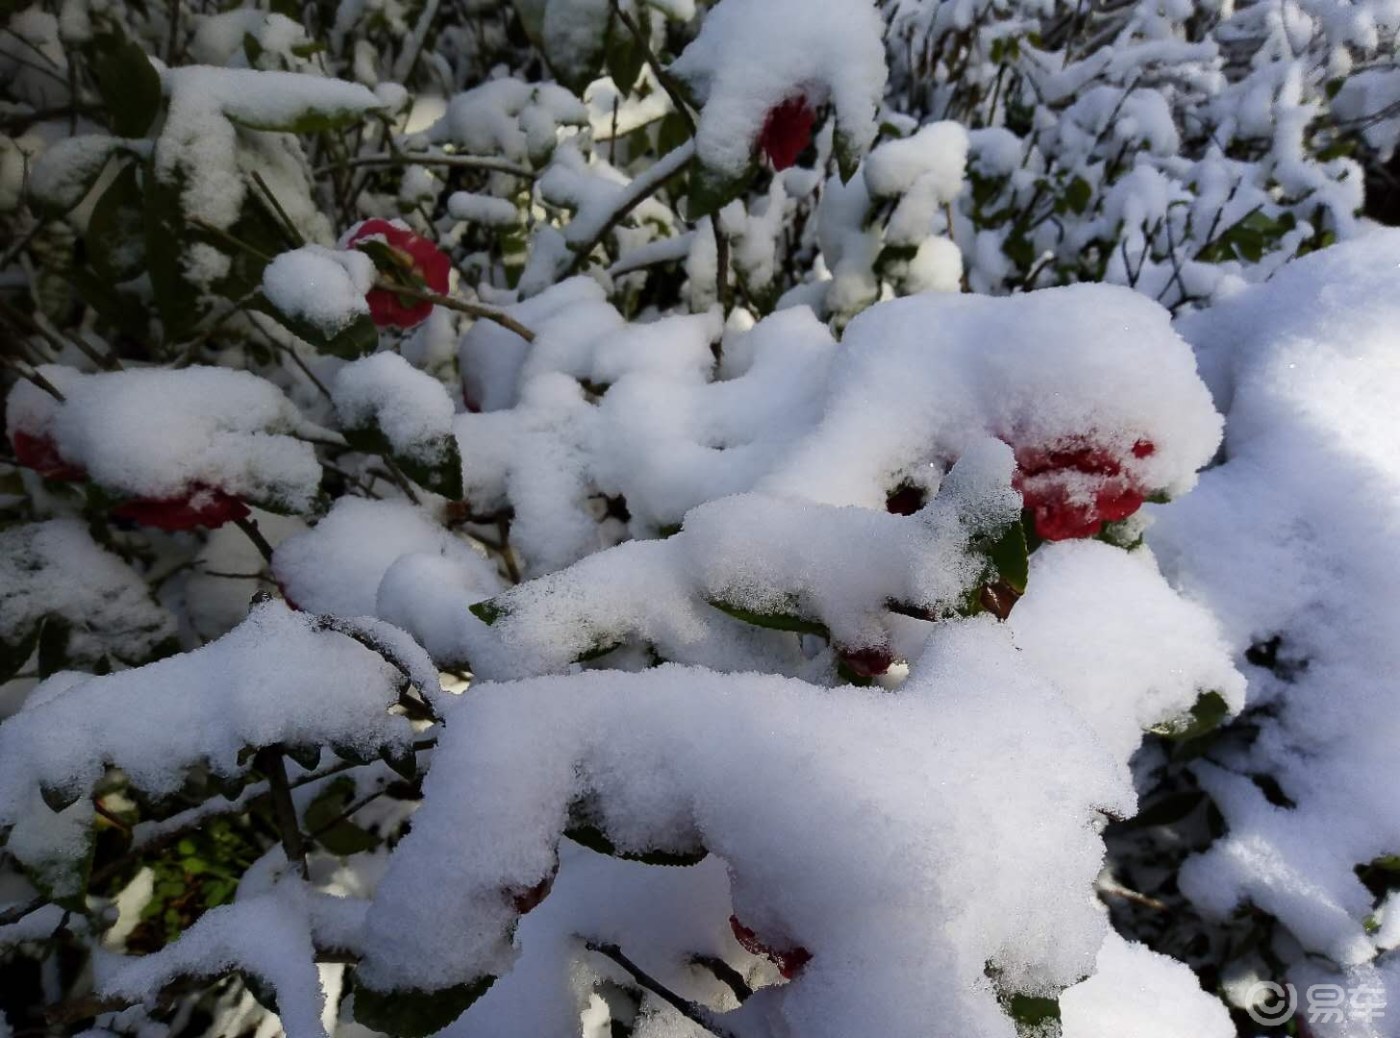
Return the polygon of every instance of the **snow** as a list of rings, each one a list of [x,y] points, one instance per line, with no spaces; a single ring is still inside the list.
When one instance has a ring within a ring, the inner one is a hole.
[[[1219,692],[1233,713],[1243,707],[1245,686],[1218,623],[1203,606],[1183,598],[1162,579],[1148,551],[1125,552],[1097,541],[1072,541],[1043,545],[1032,557],[1026,594],[1017,604],[1008,622],[1028,663],[1055,683],[1124,765],[1141,742],[1143,730],[1185,716],[1203,692]]]
[[[907,193],[927,177],[934,194],[941,199],[954,199],[961,190],[968,149],[968,132],[958,122],[940,121],[923,126],[913,136],[882,143],[868,156],[864,165],[864,178],[873,197],[890,197]]]
[[[321,470],[312,445],[294,436],[309,426],[275,385],[250,373],[215,367],[131,370],[84,375],[51,364],[39,369],[62,389],[65,403],[39,398],[40,390],[21,380],[11,392],[7,428],[50,437],[65,460],[83,468],[94,482],[122,496],[149,499],[179,498],[197,487],[209,487],[281,510],[307,510],[319,486]]]
[[[1219,443],[1221,421],[1198,377],[1190,350],[1171,330],[1165,311],[1135,293],[1109,286],[1084,285],[1002,298],[931,293],[884,303],[859,315],[846,331],[822,422],[759,488],[829,503],[880,507],[901,477],[958,456],[969,438],[991,434],[1019,447],[1089,440],[1126,457],[1132,444],[1144,438],[1156,445],[1153,455],[1129,463],[1145,486],[1176,496],[1190,488]]]
[[[492,227],[510,227],[520,222],[520,214],[515,204],[507,199],[465,191],[458,191],[450,195],[447,202],[448,211],[453,218]]]
[[[382,107],[374,94],[363,85],[294,72],[190,66],[164,70],[162,80],[168,99],[165,120],[154,148],[154,174],[160,183],[178,192],[182,212],[220,229],[230,228],[240,216],[247,192],[245,171],[253,168],[274,184],[285,175],[305,183],[305,173],[299,168],[300,150],[293,140],[258,141],[242,130],[290,130],[301,120],[340,120],[362,117]],[[196,243],[184,258],[186,275],[202,285],[210,285],[229,271],[228,257],[210,246]],[[308,201],[302,203],[302,220],[324,235],[325,221]],[[279,193],[279,199],[305,197],[305,189]]]
[[[1387,548],[1400,528],[1400,471],[1394,446],[1400,439],[1392,402],[1400,386],[1395,358],[1398,312],[1392,285],[1400,256],[1400,233],[1379,232],[1291,264],[1274,279],[1180,324],[1200,354],[1202,370],[1228,420],[1223,462],[1205,474],[1196,492],[1159,515],[1148,535],[1168,574],[1216,615],[1235,654],[1279,636],[1279,658],[1294,665],[1274,671],[1248,666],[1248,705],[1269,707],[1255,744],[1231,767],[1273,775],[1297,806],[1287,810],[1272,806],[1251,782],[1219,768],[1197,770],[1225,816],[1230,832],[1182,868],[1181,888],[1214,915],[1246,899],[1279,917],[1307,950],[1322,952],[1341,963],[1356,963],[1375,954],[1363,924],[1373,902],[1352,868],[1400,847],[1400,804],[1385,776],[1392,771],[1397,732],[1390,675],[1396,670],[1394,587],[1398,557]]]
[[[1060,997],[1063,1038],[1119,1038],[1130,1034],[1135,1038],[1232,1038],[1237,1032],[1224,1005],[1202,991],[1193,972],[1184,964],[1110,932],[1097,956],[1094,976],[1068,989]]]
[[[279,255],[263,270],[262,287],[269,301],[281,313],[306,320],[328,337],[341,331],[360,316],[368,316],[369,310],[365,295],[374,284],[376,274],[373,262],[367,254],[353,250],[334,250],[312,244]]]
[[[65,656],[70,664],[93,666],[105,657],[140,662],[176,636],[175,617],[155,602],[143,578],[116,555],[98,546],[81,523],[71,519],[55,519],[46,522],[13,526],[0,531],[0,642],[13,646],[23,641],[41,620],[52,617],[68,626]]]
[[[155,954],[143,956],[98,956],[95,960],[95,985],[104,995],[136,1001],[154,999],[165,985],[181,976],[216,976],[233,963],[257,976],[276,993],[279,1018],[289,1038],[324,1038],[326,1031],[321,1022],[322,991],[308,925],[308,894],[301,886],[288,882],[259,897],[241,898],[234,904],[215,907],[202,916],[175,943]]]
[[[393,353],[379,353],[347,364],[337,373],[332,388],[333,401],[343,429],[373,428],[383,433],[395,455],[415,458],[431,465],[444,459],[444,441],[452,435],[453,403],[443,385],[430,375],[417,369],[401,356]]]
[[[347,636],[322,629],[314,616],[294,613],[278,602],[257,605],[244,623],[223,638],[193,651],[132,670],[101,677],[56,676],[62,691],[50,695],[41,684],[23,709],[0,726],[0,828],[37,826],[52,814],[37,795],[42,787],[78,795],[77,807],[90,804],[86,795],[108,767],[120,768],[134,786],[157,795],[177,791],[189,769],[202,763],[225,777],[241,772],[240,753],[247,746],[340,744],[373,753],[383,746],[403,750],[414,738],[408,721],[388,711],[397,702],[401,673],[384,659]]]
[[[1106,925],[1087,892],[1103,852],[1092,822],[1095,807],[1126,808],[1131,799],[1110,760],[1055,691],[1022,667],[1006,634],[989,622],[944,627],[899,697],[851,688],[822,691],[792,679],[666,667],[639,674],[588,674],[482,687],[448,706],[447,726],[412,831],[399,845],[370,908],[362,980],[379,990],[396,985],[432,989],[494,973],[504,998],[522,980],[536,997],[511,1004],[541,1018],[516,1020],[522,1032],[564,1033],[558,1012],[577,1011],[557,995],[541,996],[531,969],[505,973],[517,959],[528,963],[533,947],[512,950],[508,937],[516,913],[502,891],[529,887],[552,872],[571,801],[592,793],[608,837],[623,848],[685,847],[697,838],[728,865],[734,912],[759,933],[807,948],[813,956],[798,982],[758,993],[734,1016],[762,1029],[777,1027],[812,1036],[918,1032],[930,1018],[961,1034],[1013,1035],[983,968],[990,961],[1010,990],[1053,992],[1089,973]],[[672,953],[650,960],[671,973],[689,949],[671,944]],[[612,918],[606,936],[632,944],[625,919]],[[470,1009],[455,1033],[490,1033],[473,1027]],[[524,755],[536,763],[527,771],[509,765]],[[722,931],[725,916],[716,914],[710,932]]]
[[[815,18],[806,0],[723,0],[708,11],[697,37],[671,66],[671,72],[687,82],[703,104],[695,140],[699,162],[732,177],[741,174],[753,158],[755,143],[769,111],[793,96],[803,96],[812,108],[830,102],[849,151],[857,157],[873,144],[877,131],[876,116],[886,79],[882,21],[871,0],[829,0]]]
[[[301,609],[345,617],[376,616],[376,594],[389,568],[403,556],[424,554],[441,558],[468,575],[477,586],[490,587],[496,579],[493,566],[467,542],[452,535],[427,512],[406,502],[343,497],[311,530],[288,538],[276,548],[271,569],[285,594]]]
[[[513,78],[497,78],[451,97],[442,116],[427,129],[426,136],[433,144],[450,144],[469,154],[488,156],[539,166],[544,164],[554,150],[561,126],[587,125],[587,110],[581,102],[565,89],[553,83],[532,84]]]

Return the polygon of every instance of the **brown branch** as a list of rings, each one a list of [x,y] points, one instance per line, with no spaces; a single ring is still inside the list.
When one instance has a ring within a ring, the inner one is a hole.
[[[533,342],[536,337],[533,331],[509,315],[498,309],[464,301],[394,282],[379,281],[374,288],[417,300],[426,301],[477,318],[491,321],[514,333],[527,342]]]

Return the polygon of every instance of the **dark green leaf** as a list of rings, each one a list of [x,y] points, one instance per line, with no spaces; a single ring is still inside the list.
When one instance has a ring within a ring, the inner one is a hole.
[[[469,605],[469,611],[488,626],[492,625],[508,613],[507,609],[492,600],[486,600]]]
[[[1054,998],[1021,994],[1012,994],[1007,1001],[1007,1009],[1018,1025],[1035,1026],[1060,1019],[1060,1008],[1058,999]]]
[[[690,140],[690,128],[684,117],[678,112],[670,111],[660,122],[657,128],[656,153],[663,156]]]
[[[1019,521],[1010,524],[986,546],[987,556],[996,570],[997,576],[1019,594],[1025,593],[1028,577],[1028,547],[1023,524]]]
[[[606,68],[620,94],[625,95],[631,92],[645,63],[645,53],[633,35],[615,16],[610,22],[605,55]],[[649,18],[645,10],[638,10],[637,17],[645,32],[649,25]]]
[[[293,745],[284,747],[284,753],[306,771],[314,771],[318,766],[321,754],[320,746],[306,745]]]
[[[178,172],[169,180],[158,180],[147,166],[144,220],[146,267],[167,341],[180,341],[197,321],[199,292],[186,278],[182,262],[189,243],[181,206],[184,178]]]
[[[751,179],[753,170],[752,166],[736,177],[721,171],[711,169],[697,161],[692,163],[686,206],[686,219],[693,221],[714,213],[741,195]]]
[[[328,335],[314,324],[298,315],[284,313],[276,309],[260,292],[247,303],[249,308],[273,317],[290,331],[320,352],[347,360],[354,360],[372,353],[378,344],[378,331],[368,316],[359,316],[343,329],[333,335]]]
[[[756,626],[776,630],[817,635],[829,639],[829,631],[825,625],[790,613],[759,613],[716,600],[707,600],[713,607],[738,620]]]
[[[33,653],[39,639],[40,624],[35,624],[26,633],[6,632],[12,637],[18,633],[11,642],[0,638],[0,683],[7,681],[22,669]]]
[[[1076,214],[1081,214],[1085,212],[1092,198],[1092,187],[1087,181],[1080,177],[1074,177],[1065,189],[1064,200],[1069,210]]]
[[[353,1014],[357,1022],[395,1038],[424,1038],[442,1029],[455,1020],[490,988],[496,978],[490,975],[447,988],[431,991],[416,989],[380,992],[365,986],[355,979]]]
[[[1216,691],[1207,691],[1201,695],[1185,717],[1153,727],[1151,731],[1172,740],[1183,743],[1198,739],[1214,731],[1229,715],[1229,708],[1223,697]]]
[[[129,163],[124,166],[95,203],[84,238],[88,259],[100,277],[113,284],[128,280],[140,274],[145,269],[145,247],[142,210],[143,200],[137,163]]]
[[[404,779],[411,780],[417,776],[418,770],[416,755],[411,747],[400,749],[387,746],[381,750],[380,757],[389,767]]]
[[[575,842],[600,854],[652,865],[672,867],[690,867],[705,859],[708,853],[703,847],[692,850],[670,851],[655,849],[640,851],[621,851],[597,826],[590,824],[579,824],[566,829],[564,835]]]
[[[38,672],[41,678],[46,678],[66,668],[68,664],[68,646],[71,633],[71,626],[61,618],[50,616],[41,625],[38,641]]]
[[[82,797],[83,793],[79,787],[60,787],[41,785],[40,790],[41,797],[48,808],[55,813],[60,813],[70,807]]]
[[[91,65],[105,108],[110,115],[112,131],[120,137],[135,138],[145,136],[157,116],[162,96],[161,78],[141,46],[119,34],[106,34],[94,37],[89,46]]]

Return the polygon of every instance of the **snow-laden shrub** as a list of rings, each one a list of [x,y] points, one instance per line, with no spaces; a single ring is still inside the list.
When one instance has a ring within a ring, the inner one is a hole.
[[[1400,992],[1393,654],[1397,238],[1358,216],[1396,141],[1395,4],[1094,5],[848,0],[486,0],[232,9],[73,1],[9,11],[0,41],[0,328],[5,385],[0,497],[0,1028],[140,1035],[718,1035],[1218,1038],[1266,1032],[1268,985],[1290,985],[1313,1038],[1393,1035],[1383,1005]],[[1309,1017],[1311,991],[1337,989],[1345,1010]]]

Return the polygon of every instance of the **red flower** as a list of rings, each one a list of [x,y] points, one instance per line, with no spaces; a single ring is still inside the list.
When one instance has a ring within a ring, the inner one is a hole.
[[[11,441],[17,462],[22,466],[34,470],[44,479],[54,481],[79,482],[88,478],[85,470],[80,466],[71,464],[62,457],[53,441],[46,436],[35,436],[20,430],[13,430]]]
[[[878,646],[859,649],[845,649],[840,651],[839,658],[844,667],[858,677],[868,679],[886,674],[894,662],[893,652],[887,647]]]
[[[196,486],[186,496],[161,499],[135,499],[124,502],[112,509],[112,517],[172,532],[192,529],[201,526],[211,529],[218,528],[227,522],[244,518],[250,514],[249,507],[236,497],[214,488]]]
[[[1090,537],[1099,533],[1104,523],[1122,520],[1136,512],[1144,502],[1144,490],[1132,476],[1123,471],[1123,462],[1103,448],[1080,442],[1070,442],[1047,448],[1021,448],[1016,451],[1017,469],[1012,483],[1022,495],[1025,507],[1033,513],[1036,531],[1043,539],[1052,541]],[[1155,452],[1155,445],[1147,440],[1138,440],[1130,451],[1135,458],[1145,458]]]
[[[787,99],[768,112],[757,142],[759,150],[768,158],[774,169],[780,171],[793,166],[799,155],[809,146],[816,115],[803,96],[799,95]]]
[[[775,950],[760,940],[755,932],[741,923],[736,915],[731,915],[729,920],[732,931],[739,944],[751,954],[766,956],[777,965],[780,973],[786,979],[791,979],[812,958],[812,954],[801,946],[785,950]]]
[[[451,266],[448,256],[431,241],[383,219],[370,219],[361,223],[345,242],[350,248],[367,239],[381,239],[388,247],[399,270],[396,278],[406,286],[424,288],[439,295],[447,293]],[[433,310],[434,303],[405,297],[388,289],[374,288],[366,294],[371,320],[378,327],[412,328],[427,318]]]

